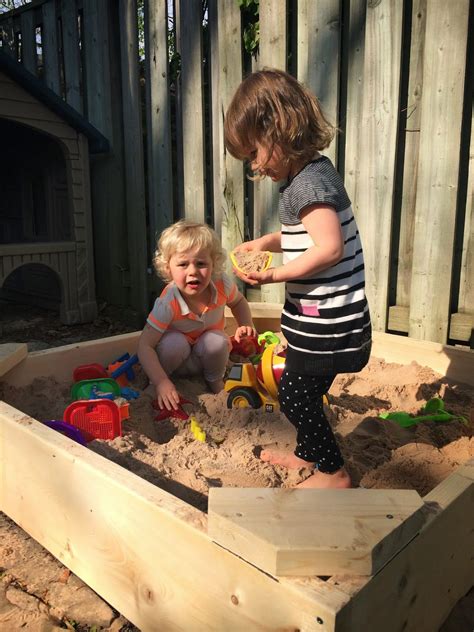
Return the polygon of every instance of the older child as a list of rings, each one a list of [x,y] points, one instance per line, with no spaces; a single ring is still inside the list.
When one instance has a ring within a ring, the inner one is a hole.
[[[174,375],[194,375],[202,373],[211,391],[217,393],[223,389],[223,378],[230,350],[230,341],[224,330],[224,306],[229,306],[238,324],[235,334],[236,341],[247,335],[255,335],[249,305],[232,280],[222,271],[225,258],[217,233],[208,226],[186,220],[182,220],[164,230],[158,242],[153,263],[159,275],[169,282],[155,303],[140,337],[138,347],[138,357],[151,382],[155,385],[158,405],[169,410],[178,408],[179,395],[170,377]]]
[[[371,347],[371,324],[364,286],[364,264],[361,242],[349,199],[341,179],[329,159],[318,152],[330,144],[335,130],[325,118],[316,97],[290,75],[279,70],[265,69],[247,76],[237,90],[225,116],[225,145],[234,157],[248,161],[257,177],[286,182],[280,189],[279,210],[281,230],[242,244],[239,248],[245,251],[264,250],[283,253],[283,265],[246,276],[236,273],[250,285],[280,282],[286,282],[286,293],[281,322],[282,330],[288,342],[286,365],[279,386],[280,408],[297,430],[297,445],[293,455],[269,450],[261,451],[263,461],[292,468],[315,467],[313,474],[299,486],[304,487],[351,487],[351,482],[331,428],[324,414],[322,398],[339,372],[359,372],[368,361]]]

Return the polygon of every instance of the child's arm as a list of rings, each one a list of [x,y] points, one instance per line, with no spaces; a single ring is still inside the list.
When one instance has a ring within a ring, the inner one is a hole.
[[[315,244],[293,260],[283,265],[260,272],[250,273],[244,280],[251,285],[289,281],[293,279],[303,278],[331,267],[339,262],[343,255],[344,249],[344,243],[339,220],[336,212],[333,207],[322,204],[315,204],[302,211],[301,220],[305,228]]]
[[[235,250],[248,252],[249,251],[269,251],[274,253],[281,252],[281,231],[268,234],[254,240],[244,242],[235,248]]]
[[[256,330],[253,323],[249,305],[245,297],[238,291],[232,304],[228,305],[238,325],[234,335],[235,340],[239,342],[243,337],[256,335]]]
[[[139,338],[137,354],[140,362],[148,377],[155,386],[157,397],[157,401],[159,406],[168,410],[177,409],[179,402],[179,395],[175,386],[166,373],[160,363],[157,355],[156,348],[163,334],[147,324],[146,324]]]

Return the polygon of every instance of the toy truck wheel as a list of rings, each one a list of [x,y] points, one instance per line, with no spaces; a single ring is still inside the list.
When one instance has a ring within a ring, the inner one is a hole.
[[[247,388],[236,388],[229,393],[227,401],[227,408],[231,409],[234,408],[244,408],[251,407],[255,409],[261,407],[262,403],[260,398],[256,392],[251,389]]]

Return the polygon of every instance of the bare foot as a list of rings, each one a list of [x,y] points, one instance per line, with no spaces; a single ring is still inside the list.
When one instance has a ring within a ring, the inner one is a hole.
[[[304,481],[296,486],[298,488],[352,488],[352,483],[348,473],[343,467],[341,469],[331,474],[320,472],[322,471],[317,470],[308,478]]]
[[[217,394],[221,392],[224,388],[224,381],[222,380],[216,380],[218,381],[211,382],[207,382],[207,384],[212,393]]]
[[[313,468],[314,463],[306,461],[298,457],[293,453],[280,452],[271,450],[262,450],[260,457],[261,460],[274,465],[280,465],[290,469]]]

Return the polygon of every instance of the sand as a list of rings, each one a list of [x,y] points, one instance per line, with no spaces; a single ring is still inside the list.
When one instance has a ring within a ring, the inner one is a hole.
[[[213,395],[206,392],[205,384],[199,380],[181,379],[176,381],[180,394],[192,401],[185,409],[194,415],[207,437],[205,444],[196,440],[187,421],[173,418],[157,421],[145,375],[139,371],[133,385],[142,394],[130,404],[131,417],[123,422],[123,436],[110,441],[92,441],[89,448],[206,512],[208,488],[218,486],[251,487],[292,487],[310,475],[309,469],[289,470],[262,462],[258,457],[262,448],[272,446],[293,451],[296,431],[280,412],[268,413],[261,409],[227,409],[227,393]],[[474,388],[449,382],[446,378],[414,362],[406,367],[372,358],[368,366],[361,373],[339,375],[331,388],[327,411],[354,484],[370,488],[414,489],[424,496],[462,463],[474,456],[473,426],[456,421],[446,423],[428,422],[404,429],[393,422],[378,418],[381,412],[402,411],[414,414],[433,396],[444,398],[446,411],[469,418],[473,411]],[[59,384],[53,379],[38,378],[27,388],[0,387],[0,398],[39,420],[61,419],[64,410],[70,401],[70,384]]]

